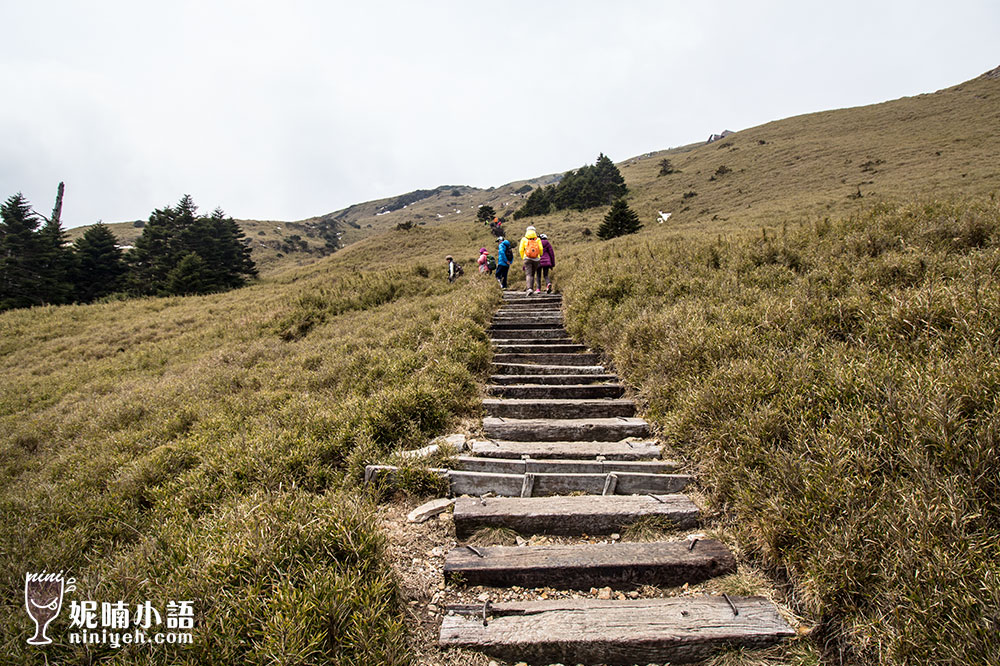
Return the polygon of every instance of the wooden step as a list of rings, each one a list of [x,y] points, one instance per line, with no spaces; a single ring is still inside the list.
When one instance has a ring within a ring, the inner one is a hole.
[[[525,339],[497,338],[492,338],[491,341],[495,347],[516,345],[519,346],[527,346],[562,345],[571,345],[576,344],[573,339],[567,336],[559,338],[546,338],[535,340],[529,338]]]
[[[470,446],[473,455],[493,458],[510,459],[520,459],[526,456],[531,459],[570,459],[595,460],[599,455],[607,460],[649,460],[661,458],[662,448],[653,441],[634,440],[628,441],[555,441],[550,442],[528,441],[509,441],[501,440],[479,441],[473,440]]]
[[[495,353],[493,359],[494,363],[511,364],[534,364],[564,366],[570,365],[575,366],[597,366],[600,361],[600,355],[593,353],[519,353],[515,354],[501,353]]]
[[[519,363],[505,363],[493,362],[492,366],[496,374],[521,375],[590,375],[607,374],[605,368],[599,365],[554,365]]]
[[[598,418],[584,419],[507,419],[495,417],[485,417],[483,421],[483,432],[491,439],[523,441],[618,441],[634,437],[646,437],[650,433],[648,424],[644,419],[633,417]]]
[[[616,382],[618,376],[611,374],[589,374],[585,375],[577,374],[540,374],[527,373],[523,374],[496,374],[489,377],[492,385],[500,386],[530,384],[535,386],[540,384],[558,386],[592,384],[601,383],[606,384]]]
[[[541,497],[574,493],[582,493],[590,495],[604,495],[669,494],[683,491],[694,479],[687,475],[618,471],[603,473],[567,473],[563,472],[545,473],[505,473],[436,468],[427,468],[427,472],[438,475],[448,480],[450,495],[471,495],[478,496],[490,493],[499,497]],[[366,484],[381,484],[394,487],[399,471],[399,467],[388,465],[366,465],[364,479]]]
[[[624,399],[527,399],[487,398],[482,401],[487,415],[497,417],[519,419],[572,419],[630,417],[635,414],[635,406],[633,401]]]
[[[593,587],[610,587],[616,590],[631,590],[643,585],[666,587],[680,586],[686,583],[693,585],[717,576],[726,575],[736,571],[735,559],[729,549],[718,540],[706,540],[642,543],[584,544],[547,546],[455,548],[447,554],[444,565],[444,580],[467,585],[505,587],[515,585],[528,588],[541,587],[584,590]]]
[[[554,353],[565,353],[584,352],[588,349],[583,345],[574,343],[560,343],[550,344],[543,341],[525,344],[523,340],[521,344],[495,344],[496,353],[513,354]]]
[[[650,474],[668,474],[676,472],[680,465],[676,461],[662,460],[628,461],[624,460],[534,459],[507,459],[476,456],[458,456],[450,465],[455,469],[470,471],[513,474],[540,473],[605,474],[612,472],[638,472]]]
[[[534,384],[514,384],[512,385],[493,385],[487,386],[487,393],[499,397],[515,399],[583,399],[616,398],[621,397],[624,393],[624,388],[619,384],[604,384],[556,385]]]
[[[501,497],[483,498],[459,497],[456,501],[453,517],[457,538],[466,539],[481,528],[508,528],[521,534],[598,535],[619,532],[640,518],[646,516],[660,516],[675,524],[679,528],[688,528],[697,525],[700,511],[688,497],[678,494],[658,495],[586,495],[559,497]]]
[[[487,331],[493,341],[504,340],[535,340],[558,339],[568,339],[566,330],[561,327],[556,328],[544,328],[540,329],[532,328],[509,328],[492,331]]]
[[[490,606],[484,626],[483,607],[452,606],[443,620],[438,642],[441,646],[478,650],[498,659],[531,664],[597,664],[620,665],[659,663],[681,664],[702,661],[724,649],[766,647],[795,636],[795,632],[770,601],[762,597],[725,597],[705,596],[609,601],[589,599],[507,603]]]
[[[512,329],[526,329],[530,330],[539,329],[551,329],[564,330],[561,318],[545,321],[541,320],[535,321],[494,321],[487,330],[490,332],[496,332],[501,331],[506,332]]]

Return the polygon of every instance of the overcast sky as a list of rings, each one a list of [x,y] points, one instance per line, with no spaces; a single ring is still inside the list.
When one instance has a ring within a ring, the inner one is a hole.
[[[50,212],[58,181],[65,181],[64,226],[142,219],[188,192],[205,212],[219,206],[236,218],[298,220],[369,200],[445,184],[485,187],[582,166],[603,152],[615,160],[706,139],[710,133],[745,128],[801,113],[868,104],[949,87],[1000,65],[1000,1],[702,1],[373,1],[0,0],[0,198],[22,191],[40,212]]]

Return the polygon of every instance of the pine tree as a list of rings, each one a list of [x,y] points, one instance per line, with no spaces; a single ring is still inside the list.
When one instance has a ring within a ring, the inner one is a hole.
[[[606,205],[622,197],[628,192],[623,176],[615,165],[608,157],[600,153],[594,168],[600,200],[596,205]]]
[[[477,216],[477,221],[483,222],[484,224],[492,221],[496,215],[495,209],[489,205],[484,205],[478,209]]]
[[[75,265],[74,280],[76,299],[82,302],[90,302],[121,289],[126,268],[123,259],[123,252],[117,245],[117,239],[107,226],[102,223],[98,223],[87,230],[74,244]]]
[[[44,302],[50,304],[62,304],[72,302],[74,294],[73,276],[74,270],[74,256],[67,243],[67,236],[55,214],[37,233],[39,252],[37,266],[40,278],[39,293]]]
[[[129,280],[131,291],[140,294],[172,295],[182,293],[204,293],[243,286],[248,278],[256,276],[257,272],[242,230],[231,218],[227,218],[221,209],[216,209],[210,217],[197,216],[197,208],[189,195],[185,195],[176,206],[154,210],[133,250],[127,257],[131,270]],[[196,255],[200,263],[188,258],[182,271],[177,272],[181,261],[192,254]]]
[[[627,204],[623,198],[618,198],[612,205],[611,209],[605,217],[597,232],[599,239],[606,240],[628,234],[636,233],[642,226],[637,215]]]
[[[40,221],[23,195],[19,193],[8,198],[0,209],[0,311],[12,308],[40,305],[43,301],[41,295],[41,278],[37,270],[40,249],[37,236],[37,231]]]

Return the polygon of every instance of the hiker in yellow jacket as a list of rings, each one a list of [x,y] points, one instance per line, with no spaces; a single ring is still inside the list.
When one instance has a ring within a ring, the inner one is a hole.
[[[540,263],[543,252],[543,247],[534,227],[529,225],[519,244],[519,253],[524,263],[524,270],[526,278],[526,294],[540,293],[541,279]]]

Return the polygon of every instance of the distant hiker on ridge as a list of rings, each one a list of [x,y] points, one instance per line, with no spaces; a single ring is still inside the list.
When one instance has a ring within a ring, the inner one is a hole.
[[[508,274],[511,263],[513,259],[513,251],[510,242],[506,240],[502,234],[498,236],[498,243],[497,266],[495,276],[503,290],[508,288]]]
[[[539,283],[543,278],[546,282],[546,293],[552,293],[552,284],[550,276],[550,269],[554,268],[555,262],[554,250],[546,234],[541,234],[539,237],[541,240],[543,251],[539,264],[540,268]]]
[[[524,262],[524,270],[526,278],[526,294],[540,293],[541,280],[540,267],[540,262],[543,251],[543,247],[534,227],[529,225],[519,244],[519,253]]]

